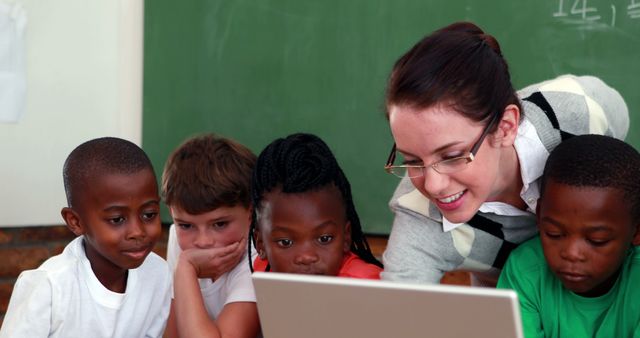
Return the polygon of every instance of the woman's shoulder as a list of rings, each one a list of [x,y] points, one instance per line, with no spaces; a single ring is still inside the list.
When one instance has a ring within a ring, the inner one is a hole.
[[[598,134],[611,136],[623,140],[627,133],[629,125],[629,114],[625,101],[617,91],[596,77],[587,76],[563,75],[556,78],[528,86],[518,92],[524,111],[524,115],[535,127],[542,141],[548,148],[552,148],[563,139],[559,131],[575,135],[588,134]]]

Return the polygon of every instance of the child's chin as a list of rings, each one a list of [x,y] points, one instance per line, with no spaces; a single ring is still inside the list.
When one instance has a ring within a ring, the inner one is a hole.
[[[134,259],[127,257],[127,260],[121,267],[125,269],[135,269],[139,267],[143,264],[145,260],[148,256],[148,252],[147,254],[141,257],[138,257]]]
[[[313,270],[298,270],[290,272],[296,274],[309,275],[328,275],[325,271]]]
[[[140,267],[143,264],[144,260],[144,259],[141,261],[137,262],[132,262],[123,267],[123,268],[128,269],[136,269]]]
[[[568,290],[576,294],[581,295],[587,295],[592,289],[590,286],[583,284],[570,283],[566,282],[563,281],[563,286]]]

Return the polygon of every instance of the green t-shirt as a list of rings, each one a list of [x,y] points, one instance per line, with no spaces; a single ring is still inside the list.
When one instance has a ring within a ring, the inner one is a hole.
[[[580,296],[564,288],[561,282],[548,267],[545,260],[539,236],[520,245],[510,256],[500,276],[497,287],[516,290],[519,297],[525,338],[545,337],[550,338],[580,338],[584,337],[603,338],[640,338],[640,251],[637,246],[632,248],[624,262],[618,280],[608,293],[599,297],[589,298]]]

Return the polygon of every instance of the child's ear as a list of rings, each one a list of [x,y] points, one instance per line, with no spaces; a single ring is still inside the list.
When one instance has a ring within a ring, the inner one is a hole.
[[[68,228],[77,236],[79,236],[85,233],[84,227],[78,215],[71,207],[65,207],[61,210],[61,214]]]
[[[635,246],[639,246],[640,244],[640,223],[638,224],[637,224],[635,229],[635,233],[632,239],[632,244]]]
[[[345,223],[344,230],[344,238],[343,249],[344,253],[346,253],[350,252],[351,248],[352,241],[351,234],[351,226],[350,221],[349,221]]]
[[[251,224],[253,215],[253,210],[254,212],[252,204],[250,204],[247,209],[247,213],[250,224]]]
[[[505,107],[504,112],[502,118],[498,122],[498,126],[497,130],[493,134],[493,138],[495,146],[509,147],[513,145],[515,141],[517,134],[519,125],[520,117],[520,111],[518,107],[514,104],[510,104]]]
[[[540,198],[537,200],[535,213],[536,225],[538,226],[540,223],[540,212],[542,199]]]
[[[253,238],[258,254],[261,259],[266,259],[266,254],[264,244],[261,234],[257,227],[256,227],[253,232]]]

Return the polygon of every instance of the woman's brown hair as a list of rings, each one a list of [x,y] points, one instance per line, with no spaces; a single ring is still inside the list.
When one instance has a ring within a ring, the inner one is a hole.
[[[475,24],[467,22],[458,22],[440,29],[425,37],[395,63],[388,84],[386,96],[386,106],[407,106],[417,109],[424,109],[441,104],[452,108],[466,117],[475,121],[484,121],[494,114],[502,114],[507,105],[514,104],[522,111],[520,103],[511,82],[507,64],[503,56],[498,43],[494,37],[485,33]]]

